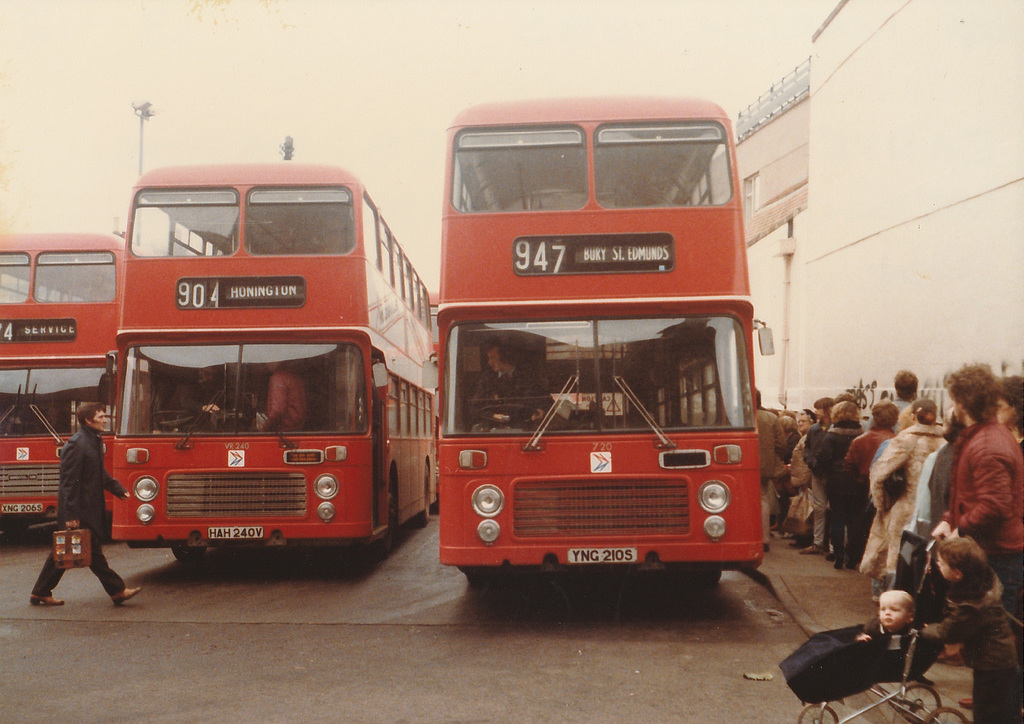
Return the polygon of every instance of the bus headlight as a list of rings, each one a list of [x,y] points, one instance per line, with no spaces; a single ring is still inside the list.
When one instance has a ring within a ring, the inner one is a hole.
[[[698,496],[699,504],[704,511],[712,514],[720,513],[726,509],[730,502],[731,496],[729,488],[723,482],[716,480],[709,480],[700,487]]]
[[[327,523],[334,519],[336,513],[334,505],[328,502],[323,502],[318,506],[317,511],[318,516],[323,522]]]
[[[154,500],[159,492],[159,484],[155,478],[147,476],[139,478],[134,484],[133,487],[134,494],[137,499],[146,502]]]
[[[504,501],[503,495],[499,489],[492,485],[483,485],[476,489],[472,496],[472,505],[477,514],[489,518],[496,516],[502,510]]]
[[[314,485],[315,494],[322,499],[327,500],[334,498],[337,494],[339,489],[339,482],[335,476],[328,474],[323,474],[316,478]]]
[[[487,544],[491,544],[500,536],[500,527],[498,523],[492,519],[488,519],[481,522],[478,527],[477,532],[480,539]]]
[[[136,512],[137,519],[143,524],[147,524],[151,522],[155,515],[155,510],[153,506],[148,504],[144,504],[139,506]]]
[[[704,530],[706,534],[711,540],[716,542],[723,537],[726,531],[726,521],[720,516],[714,515],[708,517],[704,523]]]

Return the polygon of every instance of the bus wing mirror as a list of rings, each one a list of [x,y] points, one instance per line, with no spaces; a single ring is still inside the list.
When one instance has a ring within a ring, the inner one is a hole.
[[[439,372],[437,360],[434,356],[424,362],[422,376],[422,384],[425,389],[436,389],[439,382]]]
[[[105,355],[106,373],[113,378],[116,377],[117,369],[117,351],[110,351]]]
[[[372,370],[374,385],[379,388],[388,386],[388,373],[385,363],[373,363]]]
[[[772,329],[766,326],[757,327],[758,340],[760,352],[762,356],[771,356],[775,354],[773,335]]]

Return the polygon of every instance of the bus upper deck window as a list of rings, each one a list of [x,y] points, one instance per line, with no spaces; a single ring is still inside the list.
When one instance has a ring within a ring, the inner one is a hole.
[[[627,125],[607,125],[598,129],[595,141],[595,190],[598,203],[607,208],[629,208],[717,206],[727,203],[732,197],[725,130],[717,123],[699,123],[670,123]]]
[[[304,189],[258,189],[250,192],[246,209],[245,228],[245,248],[248,253],[259,255],[300,255],[345,254],[355,247],[355,226],[352,193],[346,188],[308,188]]]
[[[239,208],[237,194],[234,190],[211,191],[162,191],[146,190],[136,196],[130,248],[135,255],[146,257],[205,257],[231,254],[237,249]]]
[[[26,301],[28,297],[30,273],[30,260],[28,254],[20,253],[1,253],[0,258],[0,304],[18,303]]]
[[[586,153],[583,133],[579,128],[572,127],[501,130],[463,131],[456,139],[453,193],[452,203],[459,212],[469,213],[573,210],[582,208],[588,200]]]
[[[114,301],[116,293],[116,280],[115,259],[112,252],[92,252],[42,253],[37,257],[37,270],[34,282],[33,296],[38,302],[72,303]]]

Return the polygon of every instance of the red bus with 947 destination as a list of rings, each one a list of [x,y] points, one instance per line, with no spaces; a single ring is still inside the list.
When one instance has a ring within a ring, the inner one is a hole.
[[[23,530],[32,524],[56,519],[59,455],[65,440],[78,429],[76,414],[79,405],[88,402],[111,403],[113,386],[106,372],[106,360],[116,343],[120,265],[125,242],[117,236],[101,234],[37,233],[0,235],[0,525],[7,532]],[[112,497],[107,493],[107,511],[111,511]]]
[[[717,581],[723,569],[756,568],[763,557],[757,439],[753,401],[753,323],[731,125],[721,107],[705,101],[643,98],[532,101],[478,106],[459,114],[449,130],[442,232],[442,264],[438,323],[441,342],[441,427],[438,441],[441,563],[457,566],[477,585],[499,572],[522,570],[564,571],[602,564],[646,570],[681,569],[707,581]]]
[[[337,545],[374,542],[388,551],[398,526],[410,519],[425,525],[433,489],[433,380],[423,380],[423,368],[432,351],[428,291],[360,180],[340,168],[288,163],[272,165],[200,166],[153,170],[140,178],[133,192],[125,265],[125,282],[117,359],[121,407],[114,443],[114,475],[133,492],[132,500],[115,504],[113,535],[133,547],[168,547],[182,560],[198,559],[210,545]]]

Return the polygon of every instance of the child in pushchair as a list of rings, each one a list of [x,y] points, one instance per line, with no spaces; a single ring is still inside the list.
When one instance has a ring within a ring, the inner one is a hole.
[[[798,723],[840,722],[836,713],[828,704],[868,690],[879,698],[841,721],[847,722],[883,704],[889,704],[907,720],[913,722],[967,722],[958,710],[941,708],[941,698],[924,676],[943,648],[940,642],[922,640],[913,626],[915,609],[914,598],[906,591],[892,590],[880,595],[878,615],[866,624],[823,632],[813,636],[780,664],[788,685],[801,700],[810,703],[801,711]],[[894,682],[900,685],[890,691],[878,684]]]

